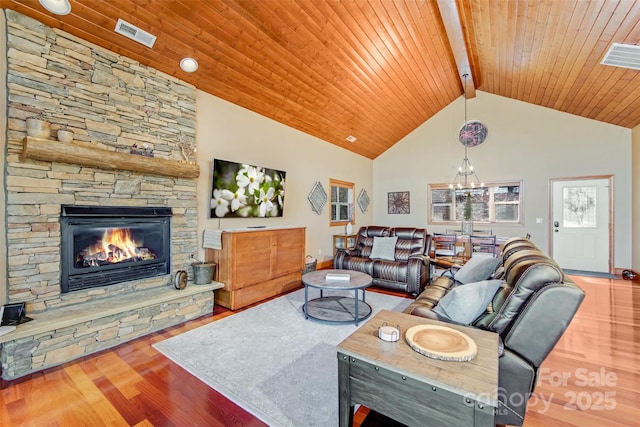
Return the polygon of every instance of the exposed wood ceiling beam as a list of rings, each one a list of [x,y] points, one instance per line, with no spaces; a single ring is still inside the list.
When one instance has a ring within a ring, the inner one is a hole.
[[[474,98],[476,95],[476,80],[472,71],[469,54],[466,46],[464,33],[461,22],[461,17],[455,0],[438,0],[437,3],[455,60],[458,73],[463,89],[466,94],[466,98]]]

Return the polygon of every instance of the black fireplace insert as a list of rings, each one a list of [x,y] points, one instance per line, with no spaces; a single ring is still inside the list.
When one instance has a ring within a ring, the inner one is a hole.
[[[63,205],[61,215],[61,291],[65,293],[77,290],[112,285],[117,283],[170,274],[171,209],[159,207],[110,207]]]

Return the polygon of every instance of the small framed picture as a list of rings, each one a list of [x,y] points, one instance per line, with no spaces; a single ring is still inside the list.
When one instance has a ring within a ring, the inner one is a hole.
[[[403,192],[388,192],[388,214],[410,214],[410,194],[408,190]]]

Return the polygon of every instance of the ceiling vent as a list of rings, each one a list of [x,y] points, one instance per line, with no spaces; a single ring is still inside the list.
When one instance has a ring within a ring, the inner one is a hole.
[[[152,48],[155,42],[157,37],[119,18],[115,27],[115,32],[125,36],[146,46]]]
[[[601,63],[601,64],[637,70],[640,70],[640,46],[625,44],[613,43],[609,49]]]

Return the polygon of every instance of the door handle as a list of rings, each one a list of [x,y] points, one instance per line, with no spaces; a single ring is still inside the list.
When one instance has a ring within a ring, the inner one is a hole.
[[[559,227],[559,222],[558,221],[554,221],[554,227],[557,227],[555,228]]]

